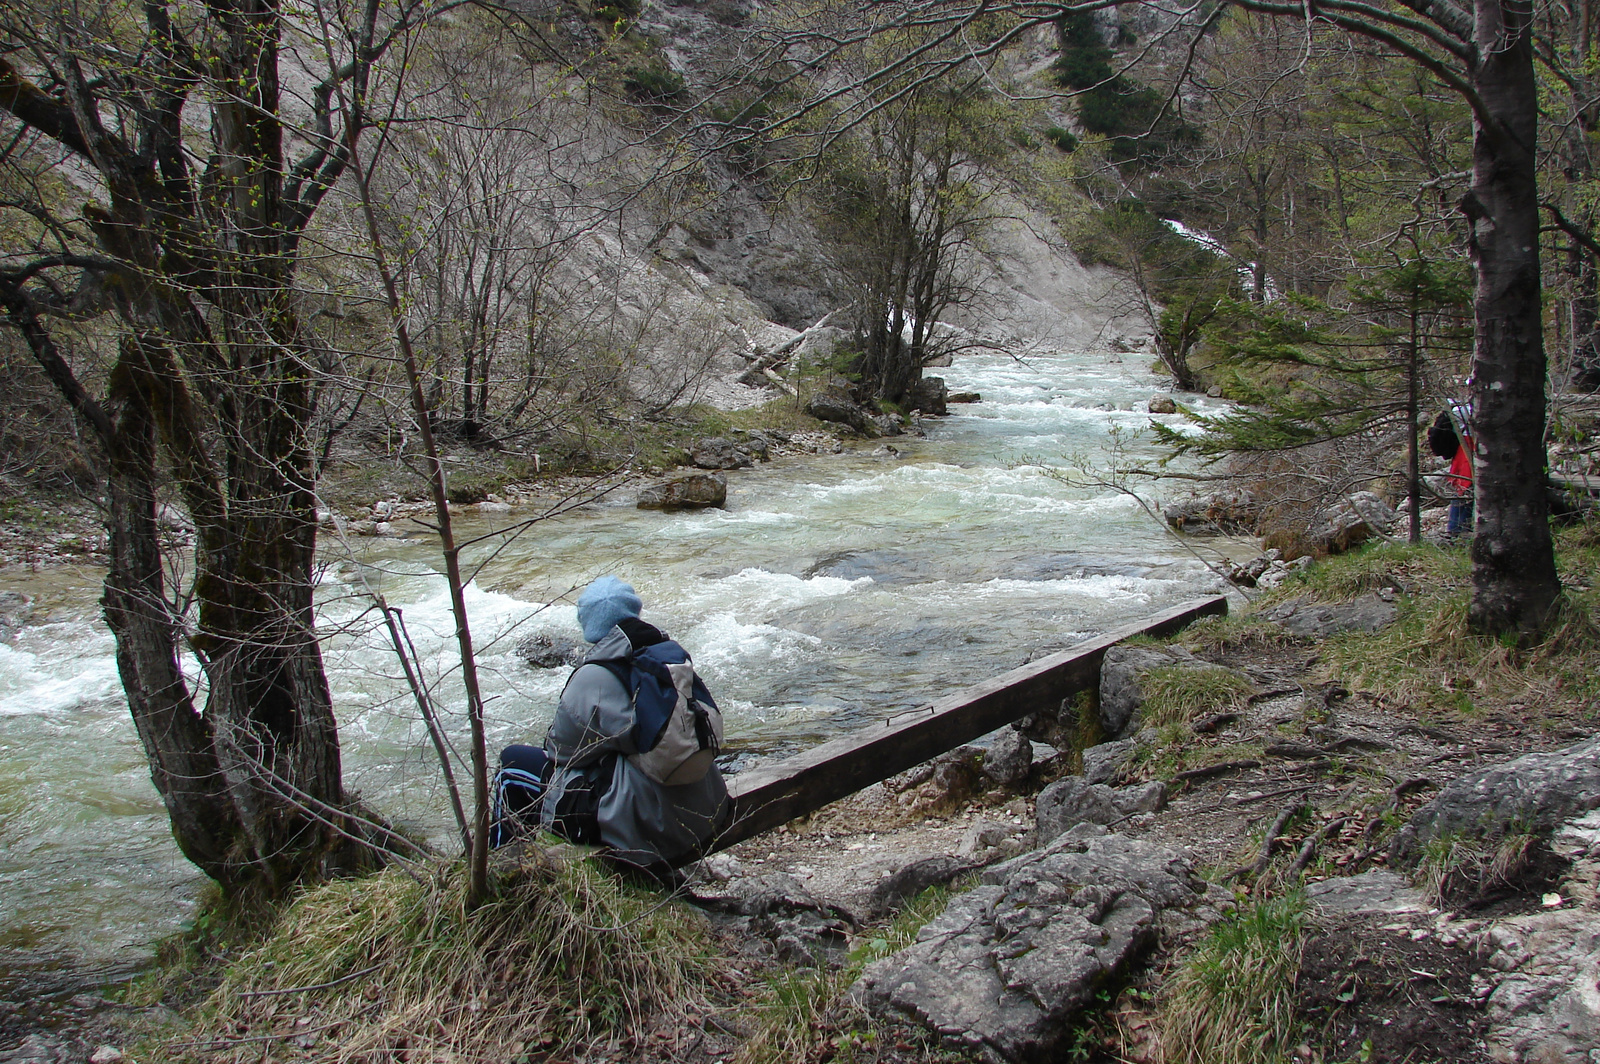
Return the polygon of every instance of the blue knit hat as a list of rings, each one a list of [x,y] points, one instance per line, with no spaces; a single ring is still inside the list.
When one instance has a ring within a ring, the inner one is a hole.
[[[594,580],[580,595],[577,605],[577,617],[585,640],[591,643],[599,642],[620,620],[639,617],[643,603],[632,586],[613,576],[607,575]]]

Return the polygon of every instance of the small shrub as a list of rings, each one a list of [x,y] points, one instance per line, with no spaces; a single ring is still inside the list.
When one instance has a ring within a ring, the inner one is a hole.
[[[682,77],[661,64],[631,66],[624,72],[623,85],[628,93],[641,101],[658,104],[673,101],[681,95],[686,87]]]
[[[489,899],[471,912],[465,908],[466,869],[459,863],[395,868],[364,878],[340,880],[311,889],[286,911],[271,936],[232,963],[186,1038],[145,1059],[212,1062],[260,1060],[264,1043],[301,1036],[297,1021],[314,1009],[319,1043],[338,1046],[338,1061],[373,1063],[408,1058],[422,1046],[422,1060],[570,1059],[573,1046],[616,1048],[649,1022],[702,1006],[717,965],[701,917],[688,907],[626,884],[591,860],[541,858],[494,875]]]
[[[1044,137],[1059,150],[1065,153],[1073,153],[1079,145],[1079,141],[1076,135],[1064,128],[1056,126],[1050,126],[1044,133]]]
[[[1150,670],[1140,682],[1146,697],[1141,711],[1144,724],[1160,728],[1172,725],[1183,725],[1198,717],[1238,709],[1255,689],[1248,680],[1234,671],[1218,667],[1208,668],[1163,667]]]

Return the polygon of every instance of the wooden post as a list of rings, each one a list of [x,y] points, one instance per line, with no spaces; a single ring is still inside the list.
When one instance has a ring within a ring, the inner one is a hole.
[[[1135,635],[1161,636],[1177,631],[1203,616],[1226,616],[1227,599],[1219,596],[1184,603],[913,710],[783,760],[729,778],[729,789],[734,801],[734,820],[710,846],[717,851],[769,830],[941,754],[1040,709],[1053,708],[1085,690],[1098,688],[1101,661],[1107,649]]]

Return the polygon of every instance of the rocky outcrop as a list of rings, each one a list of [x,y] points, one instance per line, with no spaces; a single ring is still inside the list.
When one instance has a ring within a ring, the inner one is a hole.
[[[1083,778],[1090,784],[1110,784],[1120,777],[1124,769],[1130,762],[1136,750],[1136,740],[1131,738],[1098,744],[1082,751]]]
[[[1290,561],[1284,560],[1282,551],[1274,548],[1266,551],[1249,562],[1230,564],[1227,571],[1228,579],[1237,586],[1270,589],[1280,586],[1292,573],[1305,571],[1312,563],[1312,559],[1308,554]]]
[[[1496,975],[1484,1006],[1491,1025],[1489,1044],[1493,1059],[1520,1064],[1590,1064],[1600,1058],[1600,926],[1593,910],[1564,901],[1559,909],[1502,919],[1485,932],[1479,949]],[[1591,895],[1600,876],[1600,815],[1599,811],[1573,821],[1556,833],[1551,848],[1559,855],[1573,861],[1572,886]]]
[[[1360,491],[1352,494],[1322,513],[1312,523],[1309,535],[1310,541],[1320,553],[1340,553],[1369,540],[1387,535],[1393,527],[1396,520],[1396,511],[1371,491]]]
[[[719,507],[725,506],[727,491],[726,477],[720,473],[700,473],[677,478],[643,489],[638,497],[637,508],[644,509],[674,510]]]
[[[1157,780],[1144,785],[1118,788],[1089,782],[1082,777],[1070,776],[1051,784],[1039,793],[1036,801],[1037,839],[1040,845],[1046,844],[1080,824],[1111,825],[1141,813],[1155,813],[1165,806],[1167,785]]]
[[[768,941],[777,955],[784,960],[811,963],[820,956],[840,951],[852,927],[880,921],[899,909],[906,900],[975,870],[982,862],[963,855],[913,854],[864,862],[850,883],[814,890],[794,875],[785,872],[751,874],[746,865],[730,854],[719,854],[701,861],[690,870],[686,888],[689,898],[701,907],[728,917],[733,928]]]
[[[1342,604],[1325,604],[1310,598],[1294,598],[1269,609],[1261,615],[1290,633],[1304,638],[1321,640],[1346,631],[1376,632],[1394,622],[1399,614],[1391,596],[1387,599],[1375,592]]]
[[[963,745],[930,761],[922,763],[903,773],[884,781],[884,787],[892,793],[900,795],[901,804],[916,811],[933,812],[959,805],[984,789],[986,780],[981,767],[985,759],[985,752],[977,746]]]
[[[1008,726],[996,732],[990,746],[986,752],[981,768],[984,775],[1003,786],[1013,786],[1026,780],[1029,776],[1033,761],[1033,744],[1022,732]]]
[[[740,446],[733,440],[723,437],[712,437],[695,440],[690,450],[691,464],[702,469],[727,469],[748,468],[754,465],[756,459],[748,450]]]
[[[768,941],[779,960],[802,965],[813,964],[826,955],[843,951],[852,925],[847,913],[811,893],[797,878],[784,872],[747,876],[741,863],[724,854],[698,864],[685,890],[690,900],[702,907],[732,918],[725,922],[736,931]]]
[[[1199,879],[1181,852],[1144,841],[1081,827],[1048,847],[991,867],[982,876],[982,885],[953,899],[943,914],[922,928],[913,946],[868,965],[851,994],[877,1015],[922,1023],[948,1040],[993,1059],[1023,1062],[1060,1060],[1076,1012],[1104,982],[1138,959],[1160,930],[1191,931],[1216,918],[1232,899],[1226,892]]]
[[[1419,808],[1397,835],[1390,852],[1393,862],[1416,863],[1429,841],[1452,835],[1489,839],[1512,830],[1547,835],[1559,825],[1600,807],[1600,735],[1561,750],[1528,754],[1501,765],[1470,773],[1451,782],[1431,801]]]

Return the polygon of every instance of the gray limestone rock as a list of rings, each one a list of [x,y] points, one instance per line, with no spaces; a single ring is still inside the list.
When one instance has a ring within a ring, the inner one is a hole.
[[[825,955],[842,953],[851,927],[848,913],[811,893],[797,878],[785,872],[754,876],[734,875],[719,879],[717,870],[707,868],[706,873],[693,875],[686,889],[689,899],[706,909],[740,918],[731,922],[744,931],[770,941],[775,954],[785,962],[806,965]]]
[[[51,1035],[35,1033],[29,1035],[16,1047],[8,1051],[0,1051],[0,1064],[66,1064],[73,1056],[70,1048],[66,1043]]]
[[[1560,750],[1528,754],[1506,763],[1470,773],[1452,781],[1431,801],[1419,808],[1397,835],[1391,851],[1391,860],[1414,864],[1429,841],[1450,834],[1489,838],[1511,829],[1546,835],[1562,824],[1600,806],[1600,735]]]
[[[1022,732],[1014,728],[1006,727],[998,731],[987,751],[981,767],[984,774],[996,782],[1006,786],[1014,785],[1028,778],[1033,762],[1033,744]]]
[[[947,883],[977,868],[980,864],[964,855],[930,854],[877,862],[869,869],[874,885],[865,896],[841,899],[844,905],[862,921],[876,921],[899,909],[906,900],[914,897],[930,887]]]
[[[1070,776],[1049,785],[1036,798],[1037,837],[1042,846],[1079,824],[1108,825],[1139,813],[1159,811],[1165,805],[1166,785],[1158,780],[1141,786],[1117,788],[1087,782],[1083,777]]]
[[[1376,869],[1354,876],[1333,878],[1311,884],[1306,889],[1306,895],[1316,908],[1330,913],[1345,914],[1394,914],[1424,912],[1430,908],[1422,892],[1411,886],[1408,880],[1394,872],[1382,869]]]
[[[697,468],[708,469],[734,469],[751,467],[755,460],[749,451],[732,440],[722,437],[711,437],[695,440],[690,450],[690,460]]]
[[[913,946],[868,965],[851,994],[877,1015],[916,1021],[989,1059],[1028,1062],[1060,1059],[1074,1014],[1107,978],[1137,959],[1171,917],[1189,929],[1216,917],[1229,896],[1195,877],[1187,860],[1175,850],[1117,835],[1084,836],[1074,832],[1048,847],[991,867],[983,875],[983,885],[954,898],[942,915],[922,928]]]
[[[1600,923],[1593,913],[1577,908],[1508,918],[1497,923],[1489,934],[1490,966],[1507,971],[1488,997],[1485,1010],[1491,1024],[1490,1044],[1495,1059],[1530,1064],[1589,1064],[1598,1058],[1590,1052],[1600,1046]]]
[[[1398,615],[1398,610],[1394,603],[1381,598],[1376,594],[1367,594],[1345,604],[1321,604],[1305,598],[1292,599],[1266,611],[1264,616],[1292,634],[1306,638],[1319,639],[1347,631],[1375,632],[1394,622]]]
[[[727,487],[726,477],[721,473],[699,473],[673,479],[641,490],[637,504],[637,508],[671,510],[722,507],[726,503]]]
[[[967,857],[982,857],[999,847],[1002,842],[1012,837],[1014,830],[1012,825],[990,820],[980,820],[973,823],[966,831],[957,849],[957,855]]]
[[[1147,408],[1149,413],[1161,415],[1175,414],[1177,410],[1176,402],[1168,395],[1156,395],[1149,400]]]
[[[1109,784],[1120,775],[1133,756],[1137,747],[1136,739],[1129,738],[1100,744],[1085,749],[1082,754],[1083,778],[1091,784]]]

